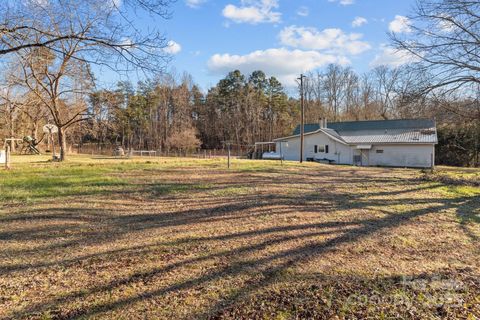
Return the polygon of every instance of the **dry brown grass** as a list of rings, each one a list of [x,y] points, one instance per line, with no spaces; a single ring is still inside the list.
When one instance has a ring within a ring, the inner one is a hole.
[[[127,319],[140,318],[182,319],[211,318],[245,319],[344,318],[452,318],[473,319],[480,317],[479,249],[480,229],[480,190],[472,186],[467,190],[421,179],[423,174],[417,170],[345,167],[311,164],[287,164],[282,167],[276,162],[235,161],[232,170],[226,170],[222,160],[170,159],[146,160],[94,160],[82,157],[76,158],[52,171],[52,164],[40,163],[33,165],[23,158],[18,159],[14,173],[0,172],[0,181],[5,183],[0,214],[0,318],[37,318],[41,319],[92,318]],[[39,192],[29,186],[48,188],[48,192]]]

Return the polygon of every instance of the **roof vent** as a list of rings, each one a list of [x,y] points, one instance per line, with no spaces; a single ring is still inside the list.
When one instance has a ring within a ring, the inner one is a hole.
[[[427,135],[431,135],[435,134],[435,130],[432,128],[428,129],[423,129],[419,132],[422,134]]]
[[[320,118],[319,124],[321,129],[327,128],[327,119]]]

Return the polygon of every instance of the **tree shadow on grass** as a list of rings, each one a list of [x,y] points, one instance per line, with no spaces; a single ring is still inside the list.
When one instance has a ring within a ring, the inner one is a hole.
[[[480,313],[480,308],[476,306],[475,289],[480,287],[480,281],[478,277],[473,277],[468,270],[441,270],[435,273],[410,274],[381,277],[370,277],[359,275],[332,275],[316,274],[288,275],[288,280],[284,275],[281,288],[261,290],[257,295],[244,297],[231,305],[204,317],[210,319],[306,319],[363,318],[374,319],[378,318],[399,319],[467,318]]]
[[[480,196],[474,196],[465,199],[461,198],[456,209],[457,217],[459,218],[461,227],[464,232],[475,242],[480,241]],[[477,232],[472,231],[476,227]],[[480,247],[479,250],[480,253]]]
[[[260,289],[278,280],[286,270],[329,252],[344,244],[357,241],[365,237],[369,237],[384,229],[391,229],[410,222],[411,220],[421,216],[449,208],[459,202],[444,201],[441,205],[412,211],[401,214],[391,214],[379,219],[369,219],[361,220],[350,224],[354,228],[343,230],[346,224],[338,223],[323,225],[308,224],[292,227],[298,229],[313,230],[333,227],[334,231],[322,231],[306,232],[301,235],[281,236],[252,245],[246,246],[232,250],[228,249],[221,253],[182,261],[162,268],[144,273],[136,274],[87,291],[83,290],[75,294],[60,297],[46,305],[52,307],[58,303],[62,304],[73,299],[78,299],[86,295],[93,295],[100,292],[107,292],[123,286],[153,277],[157,277],[170,271],[187,264],[193,264],[219,256],[226,257],[250,253],[278,243],[293,240],[309,239],[325,233],[335,235],[331,239],[321,242],[310,241],[306,244],[298,247],[273,253],[262,258],[239,261],[217,268],[200,276],[156,290],[144,291],[136,295],[110,303],[69,311],[68,316],[93,316],[105,312],[114,310],[143,300],[157,297],[181,290],[186,290],[225,277],[233,277],[243,274],[259,273],[261,276],[259,281],[235,290],[231,295],[224,297],[206,313],[195,315],[194,318],[207,316],[216,313],[223,308],[233,305],[242,299]],[[261,230],[253,233],[284,233],[288,228]],[[38,312],[38,306],[25,310],[27,315],[32,312]],[[243,233],[238,237],[248,237],[250,233]],[[235,237],[235,235],[227,235],[224,237]],[[226,238],[219,237],[218,240]],[[40,309],[45,308],[43,304]]]
[[[39,249],[44,251],[69,250],[91,244],[109,243],[128,234],[139,234],[147,231],[174,228],[202,228],[212,223],[241,224],[250,219],[258,219],[275,214],[276,219],[304,212],[315,218],[315,214],[324,221],[308,221],[258,226],[249,230],[234,231],[227,229],[219,234],[192,236],[98,253],[54,261],[41,261],[37,263],[1,266],[2,274],[55,266],[67,268],[78,263],[86,264],[90,261],[122,259],[134,255],[141,256],[145,253],[156,253],[160,247],[159,259],[175,254],[179,256],[171,263],[167,258],[162,266],[120,275],[92,286],[76,288],[44,300],[40,303],[32,303],[12,313],[12,317],[27,317],[50,312],[56,318],[91,317],[123,309],[134,304],[205,286],[226,279],[245,277],[251,280],[238,284],[205,310],[189,315],[190,318],[221,317],[250,297],[272,284],[284,282],[291,269],[334,252],[342,247],[415,222],[425,215],[436,214],[453,209],[463,213],[464,207],[472,204],[472,198],[434,199],[410,198],[406,191],[404,197],[396,199],[401,192],[376,191],[346,195],[329,188],[318,191],[298,195],[278,194],[269,194],[234,196],[227,200],[208,197],[191,199],[202,203],[203,208],[178,210],[172,212],[127,214],[133,207],[124,208],[124,213],[111,210],[93,214],[94,209],[84,209],[86,216],[81,216],[91,225],[102,225],[92,233],[78,232],[72,239]],[[199,264],[219,260],[224,262],[186,279],[138,290],[130,294],[107,301],[103,300],[72,306],[73,302],[87,300],[139,284],[165,278],[183,268],[195,267]],[[6,232],[2,236],[28,240],[40,239],[51,240],[48,232],[64,233],[66,225],[27,230]],[[377,215],[356,216],[344,221],[326,218],[333,213],[358,209],[374,211]],[[413,209],[393,214],[384,208],[405,203],[411,205]],[[225,244],[221,250],[201,253],[202,247],[211,244]],[[431,187],[407,183],[408,192],[421,192]],[[32,213],[26,213],[22,218],[30,220],[42,217]],[[59,216],[65,215],[66,208],[57,208]],[[302,179],[292,179],[287,183],[300,184]],[[54,210],[47,215],[54,220],[56,215]],[[184,246],[185,250],[179,254],[175,251]],[[75,208],[66,216],[75,216]],[[6,217],[1,223],[12,222]],[[250,181],[256,176],[250,176],[246,181]],[[218,185],[214,188],[230,187]],[[240,243],[229,244],[241,239]],[[275,206],[273,213],[270,206]],[[286,247],[278,246],[289,243]]]
[[[76,247],[106,241],[111,241],[128,233],[137,232],[153,229],[181,226],[192,224],[222,222],[234,223],[242,220],[246,217],[252,218],[271,214],[267,207],[276,205],[275,215],[287,215],[294,211],[300,212],[314,210],[324,213],[371,207],[380,208],[385,205],[384,200],[362,200],[366,195],[340,195],[322,190],[308,194],[299,195],[272,195],[274,194],[236,196],[225,203],[225,199],[212,199],[212,197],[196,197],[195,201],[202,202],[204,207],[197,209],[175,210],[171,212],[131,214],[133,208],[103,209],[95,209],[105,202],[97,203],[94,209],[86,208],[50,208],[45,212],[39,212],[35,209],[26,209],[15,214],[0,218],[0,223],[28,221],[33,227],[24,227],[20,230],[12,230],[0,232],[0,239],[29,240],[53,240],[68,230],[68,236],[63,236],[58,240],[44,247],[37,246],[32,249],[24,249],[10,252],[10,254],[29,254],[37,251],[49,251],[59,248],[67,250]],[[402,204],[409,199],[389,200],[389,205]],[[179,184],[174,190],[191,190],[189,185]],[[386,192],[368,193],[367,197],[384,196]],[[37,226],[34,222],[48,223],[50,221],[56,222],[54,225]],[[415,204],[428,204],[431,200],[421,200],[415,199]],[[326,200],[330,203],[322,203],[321,208],[316,206],[319,200]],[[149,186],[142,192],[150,194],[152,188],[158,188]],[[409,189],[415,191],[424,190],[425,186]],[[208,190],[222,190],[222,186],[217,186]],[[95,232],[95,227],[104,226]],[[250,213],[250,209],[255,209],[255,213]],[[60,224],[55,221],[63,221]],[[8,269],[14,268],[10,265]],[[193,188],[197,190],[202,188]]]

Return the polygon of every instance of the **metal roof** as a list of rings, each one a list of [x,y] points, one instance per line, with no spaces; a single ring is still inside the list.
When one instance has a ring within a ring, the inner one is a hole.
[[[429,130],[430,128],[424,130],[412,129],[379,130],[375,130],[345,131],[341,131],[340,134],[344,141],[350,144],[393,143],[437,143],[437,135],[435,130]]]
[[[432,143],[434,144],[438,142],[435,121],[428,119],[403,119],[399,120],[384,120],[362,121],[336,122],[328,123],[326,128],[321,129],[319,124],[306,124],[304,127],[304,133],[311,133],[322,130],[340,140],[344,141],[348,144],[396,143]],[[300,126],[297,126],[292,136],[296,136],[300,134]]]
[[[322,128],[324,129],[320,129],[324,132],[332,136],[337,139],[341,140],[341,141],[345,142],[341,135],[337,134],[339,133],[334,130],[329,128]]]
[[[304,127],[304,133],[308,133],[318,131],[320,128],[320,124],[305,124]],[[299,135],[300,133],[300,125],[298,125],[294,130],[292,135]],[[329,124],[326,126],[329,127]]]
[[[335,122],[327,123],[327,128],[337,131],[349,131],[368,130],[403,129],[418,129],[435,128],[435,121],[430,119],[398,119],[396,120],[381,120],[359,121]],[[304,124],[304,131],[305,133],[317,131],[320,127],[319,122],[314,124]],[[296,135],[300,134],[300,124],[294,129],[293,135]]]

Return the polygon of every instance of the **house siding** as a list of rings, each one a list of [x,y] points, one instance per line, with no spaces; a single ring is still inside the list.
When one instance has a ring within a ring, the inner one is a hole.
[[[332,139],[322,132],[318,132],[318,133],[306,135],[304,145],[304,161],[308,158],[326,159],[334,161],[338,164],[352,164],[353,155],[351,147],[340,143]],[[293,137],[286,139],[289,143],[282,142],[282,153],[285,160],[298,161],[300,156],[299,152],[300,148],[300,137]],[[321,145],[329,145],[329,153],[321,152],[314,153],[314,145],[320,146]],[[276,142],[276,149],[278,153],[280,149],[280,143]]]
[[[434,159],[434,144],[426,144],[424,145],[374,145],[369,153],[369,159],[370,163],[367,165],[374,166],[383,166],[406,167],[419,167],[426,168],[432,166],[432,159]],[[377,150],[383,150],[383,153],[377,153]]]
[[[308,158],[325,159],[331,160],[338,164],[344,164],[353,165],[353,155],[361,155],[362,165],[367,166],[417,167],[424,168],[432,166],[432,158],[434,158],[434,144],[373,144],[371,150],[358,150],[356,145],[346,145],[338,142],[322,132],[305,135],[304,161]],[[300,137],[288,137],[282,144],[282,153],[285,160],[299,161]],[[329,145],[329,153],[321,152],[314,153],[314,145]],[[276,142],[276,148],[278,154],[280,150],[280,142]],[[377,153],[377,150],[383,150],[383,153]]]

